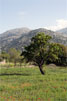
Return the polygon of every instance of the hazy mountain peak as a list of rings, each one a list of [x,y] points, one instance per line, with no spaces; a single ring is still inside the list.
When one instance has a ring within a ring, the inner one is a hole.
[[[62,32],[60,33],[67,32],[67,27],[59,30],[56,31],[58,32]]]
[[[67,37],[67,28],[63,28],[63,29],[56,31],[58,32],[62,35],[66,37]]]

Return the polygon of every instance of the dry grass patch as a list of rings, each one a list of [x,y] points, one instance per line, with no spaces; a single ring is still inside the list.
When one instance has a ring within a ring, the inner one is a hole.
[[[21,88],[32,86],[30,83],[23,83],[25,84],[21,84]]]

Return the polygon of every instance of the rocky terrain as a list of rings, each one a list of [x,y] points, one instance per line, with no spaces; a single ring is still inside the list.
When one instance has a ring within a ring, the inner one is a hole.
[[[28,45],[31,41],[31,38],[37,34],[39,32],[44,32],[44,33],[49,35],[52,36],[51,42],[55,42],[60,43],[66,45],[67,45],[67,33],[66,35],[67,31],[66,32],[62,32],[58,31],[56,32],[42,28],[37,29],[33,30],[27,29],[29,28],[18,28],[20,29],[16,29],[10,30],[1,34],[0,35],[0,47],[3,51],[7,51],[11,48],[14,48],[22,50],[24,46]],[[63,33],[65,34],[62,34]]]

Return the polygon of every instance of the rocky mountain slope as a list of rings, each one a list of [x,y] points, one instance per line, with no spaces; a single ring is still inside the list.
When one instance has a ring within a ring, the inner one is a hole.
[[[13,29],[5,32],[1,34],[0,35],[0,46],[2,49],[3,50],[8,50],[9,48],[8,49],[9,46],[12,47],[9,45],[17,39],[20,38],[20,37],[25,35],[29,33],[28,32],[31,30],[27,28],[19,28],[17,29]]]
[[[58,30],[57,32],[62,33],[60,34],[67,37],[67,28],[63,28],[65,29]]]
[[[66,45],[67,45],[67,37],[62,35],[58,32],[54,32],[50,30],[47,30],[43,28],[35,29],[36,30],[31,30],[27,28],[22,28],[18,29],[10,30],[2,34],[0,34],[0,46],[2,50],[7,51],[11,48],[14,48],[22,50],[24,46],[28,45],[30,42],[32,37],[34,36],[39,32],[44,32],[44,33],[49,35],[52,36],[51,42],[55,42],[60,43]]]

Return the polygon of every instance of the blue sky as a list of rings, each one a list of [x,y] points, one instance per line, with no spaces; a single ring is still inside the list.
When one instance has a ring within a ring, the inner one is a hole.
[[[31,29],[40,28],[40,27],[49,29],[53,30],[57,30],[62,28],[67,27],[67,0],[0,0],[0,33],[1,33],[8,30],[16,28],[27,27]]]

